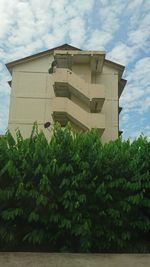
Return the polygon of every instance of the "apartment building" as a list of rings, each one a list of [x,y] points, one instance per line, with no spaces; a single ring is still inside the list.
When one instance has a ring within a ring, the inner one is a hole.
[[[119,106],[119,99],[127,81],[121,78],[124,70],[124,66],[105,59],[105,52],[101,51],[85,51],[64,43],[64,45],[24,58],[11,62],[6,65],[12,76],[12,81],[10,82],[11,90],[9,117],[8,127],[13,134],[18,127],[21,131],[23,137],[28,137],[31,132],[32,126],[35,121],[38,123],[39,127],[45,134],[49,140],[53,131],[52,126],[57,120],[64,127],[69,120],[72,126],[75,131],[86,131],[93,128],[97,128],[100,136],[103,143],[117,139],[119,135],[119,114],[121,110]],[[49,131],[44,126],[47,121],[51,124]]]

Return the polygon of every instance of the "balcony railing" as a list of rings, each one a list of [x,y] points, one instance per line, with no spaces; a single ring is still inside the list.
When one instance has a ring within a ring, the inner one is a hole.
[[[81,78],[70,70],[69,69],[61,68],[57,68],[55,73],[53,73],[54,81],[54,91],[56,96],[63,97],[70,97],[70,94],[73,94],[81,100],[85,102],[90,108],[92,113],[93,112],[99,112],[101,109],[104,102],[105,96],[105,89],[104,85],[87,83]]]
[[[101,113],[90,113],[81,108],[66,97],[55,97],[53,101],[53,114],[52,114],[54,121],[59,121],[63,127],[64,126],[65,126],[68,120],[69,121],[70,121],[84,130],[93,129],[91,128],[96,128],[100,131],[101,131],[105,129],[105,115]]]

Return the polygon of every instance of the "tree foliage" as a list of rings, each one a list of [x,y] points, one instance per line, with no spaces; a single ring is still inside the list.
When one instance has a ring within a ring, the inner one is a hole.
[[[90,252],[150,252],[150,144],[145,137],[140,137],[131,143],[120,139],[102,145],[97,132],[93,130],[86,133],[74,134],[71,130],[69,124],[64,130],[58,125],[55,126],[53,137],[49,143],[42,132],[38,133],[36,123],[29,139],[23,139],[19,131],[17,131],[15,140],[9,131],[0,140],[0,251],[7,251],[11,250],[18,251],[25,250],[36,251],[40,250],[47,251]]]

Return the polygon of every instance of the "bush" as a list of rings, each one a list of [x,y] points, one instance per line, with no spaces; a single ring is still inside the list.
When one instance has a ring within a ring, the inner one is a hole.
[[[85,133],[75,134],[71,132],[70,125],[63,130],[60,126],[56,125],[53,136],[49,144],[43,133],[38,133],[36,125],[34,125],[33,130],[29,139],[23,139],[19,131],[16,134],[16,142],[9,131],[0,141],[0,251],[36,251],[99,252],[150,252],[150,144],[145,137],[140,137],[131,143],[120,139],[102,145],[98,135],[95,130]]]

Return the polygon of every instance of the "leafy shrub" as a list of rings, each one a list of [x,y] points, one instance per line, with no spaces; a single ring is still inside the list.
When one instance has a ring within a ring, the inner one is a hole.
[[[86,133],[82,133],[75,135],[68,126],[63,130],[60,126],[56,125],[53,136],[50,142],[47,141],[43,133],[39,133],[35,124],[33,130],[29,139],[23,139],[19,131],[17,131],[15,140],[8,130],[4,137],[0,139],[0,250],[3,251],[57,251],[80,252],[150,252],[150,144],[145,137],[140,137],[131,143],[120,139],[102,145],[95,129]]]

